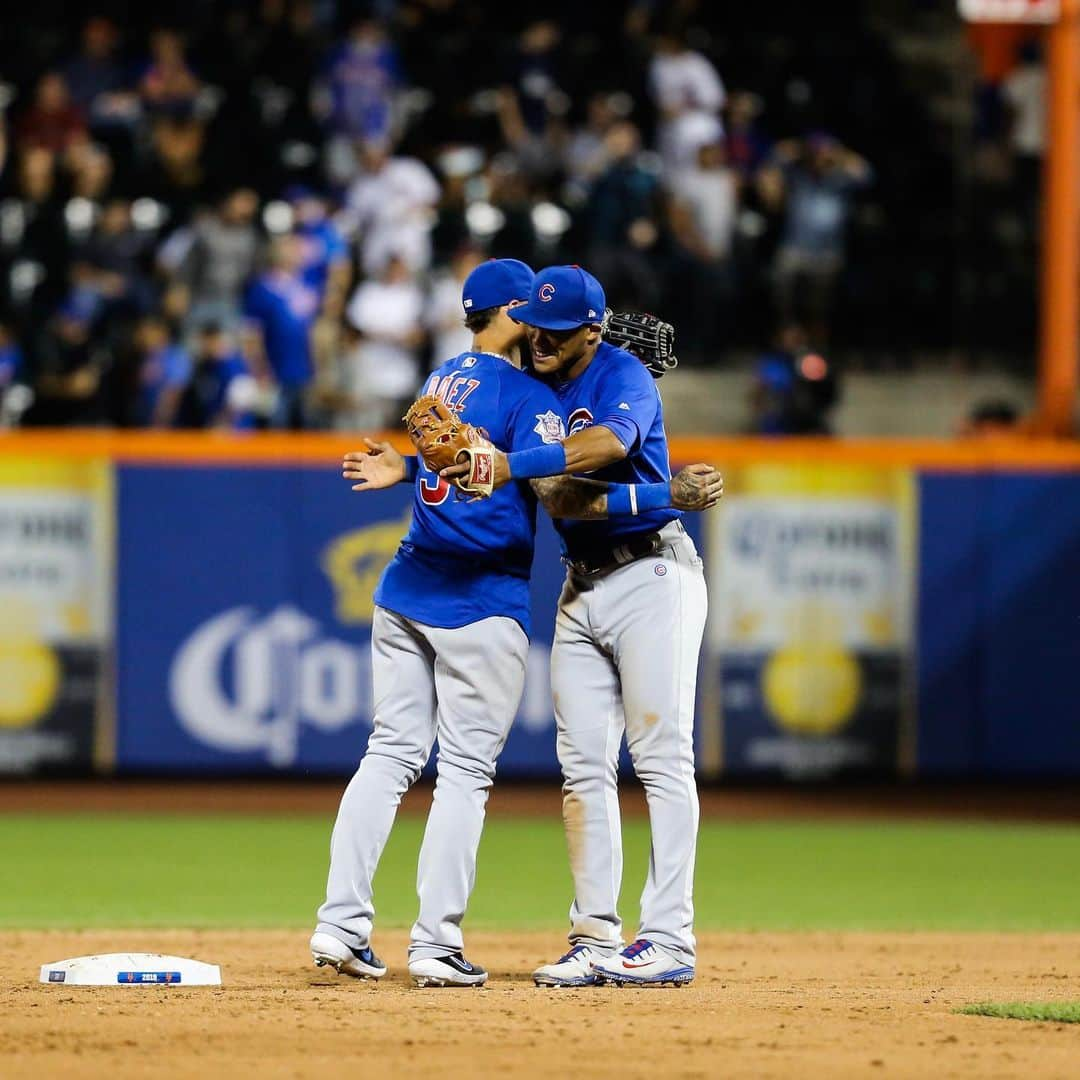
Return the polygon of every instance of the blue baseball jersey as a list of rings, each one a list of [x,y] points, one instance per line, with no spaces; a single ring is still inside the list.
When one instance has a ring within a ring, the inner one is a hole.
[[[574,379],[554,385],[568,423],[568,436],[593,424],[610,428],[627,450],[627,458],[589,474],[591,479],[617,484],[646,484],[671,479],[667,439],[663,421],[662,404],[654,379],[637,357],[604,341],[583,373]],[[681,516],[678,510],[666,509],[593,521],[560,520],[555,522],[567,554],[573,558],[601,547],[617,544],[620,537],[658,529]]]
[[[412,525],[375,591],[375,603],[426,625],[450,629],[493,616],[513,617],[529,634],[530,624],[529,578],[533,558],[537,501],[528,481],[511,482],[481,501],[458,499],[456,490],[420,462],[416,483]],[[467,422],[486,431],[492,443],[507,453],[560,441],[565,435],[564,416],[552,389],[496,356],[473,352],[460,355],[433,371],[422,393],[435,393]]]

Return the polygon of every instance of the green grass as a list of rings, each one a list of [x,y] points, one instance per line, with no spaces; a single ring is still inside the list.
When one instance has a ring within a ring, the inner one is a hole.
[[[1072,1002],[1027,1003],[1022,1002],[1000,1003],[981,1003],[969,1005],[956,1011],[963,1014],[1030,1021],[1065,1023],[1080,1023],[1080,1001]]]
[[[1080,930],[1074,886],[1080,878],[1080,829],[1068,826],[931,823],[739,823],[706,821],[700,832],[696,896],[700,929],[837,929]],[[322,816],[0,816],[0,928],[144,926],[309,926],[325,882],[330,821]],[[468,919],[471,928],[563,927],[570,899],[570,882],[560,822],[552,820],[496,817],[489,820],[481,850],[478,881]],[[415,862],[424,823],[409,815],[399,819],[376,880],[376,904],[382,926],[409,926],[415,914]],[[625,824],[626,858],[623,916],[632,927],[648,856],[648,828],[643,820]]]

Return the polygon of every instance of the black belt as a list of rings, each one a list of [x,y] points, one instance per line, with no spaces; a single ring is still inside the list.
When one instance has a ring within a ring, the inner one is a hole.
[[[622,544],[577,552],[574,557],[565,556],[563,561],[574,574],[590,576],[611,570],[637,560],[655,554],[668,543],[657,530],[649,533],[633,534],[624,538]]]

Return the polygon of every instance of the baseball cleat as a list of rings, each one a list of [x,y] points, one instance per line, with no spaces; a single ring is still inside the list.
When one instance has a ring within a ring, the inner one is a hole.
[[[409,971],[417,987],[479,987],[485,983],[488,976],[485,970],[468,962],[460,952],[440,957],[411,960],[409,964]]]
[[[612,956],[593,962],[593,971],[599,984],[661,985],[668,984],[679,986],[690,983],[694,979],[695,970],[693,966],[685,964],[657,945],[646,939],[639,939]]]
[[[386,965],[374,954],[370,946],[360,950],[356,950],[329,934],[317,932],[312,935],[309,945],[315,966],[332,966],[338,973],[358,978],[379,979],[387,973]]]
[[[603,959],[608,955],[586,945],[576,945],[556,962],[538,967],[533,974],[534,983],[540,987],[580,987],[596,985],[598,981],[593,971],[593,962]]]

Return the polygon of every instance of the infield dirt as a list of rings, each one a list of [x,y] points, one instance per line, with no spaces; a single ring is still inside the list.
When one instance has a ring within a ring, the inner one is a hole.
[[[1075,1077],[1080,1069],[1080,1028],[954,1015],[953,1008],[973,1001],[1074,999],[1079,995],[1080,935],[888,934],[703,934],[698,980],[686,989],[556,991],[533,988],[528,972],[561,949],[555,933],[469,934],[469,955],[493,974],[483,990],[418,990],[410,987],[404,969],[405,933],[383,932],[376,943],[392,973],[378,985],[351,980],[311,966],[302,931],[142,931],[11,932],[0,935],[0,1075],[6,1078],[161,1076],[207,1080],[219,1077],[400,1076],[800,1077],[804,1076]],[[164,951],[220,963],[225,984],[222,988],[68,988],[37,983],[38,965],[69,956],[121,950]]]

